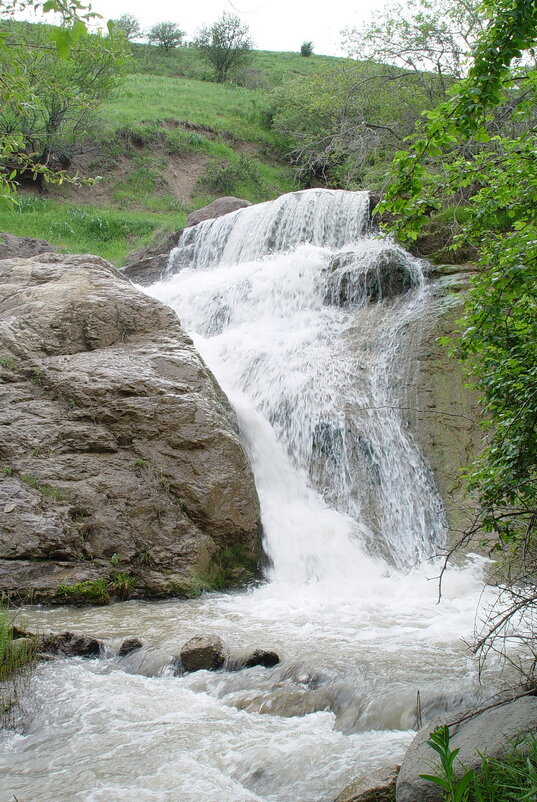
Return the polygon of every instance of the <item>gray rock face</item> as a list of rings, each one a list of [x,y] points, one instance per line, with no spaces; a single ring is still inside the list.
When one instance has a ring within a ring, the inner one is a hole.
[[[171,310],[137,290],[99,257],[45,255],[27,260],[16,259],[0,261],[0,401],[3,411],[0,430],[0,591],[19,599],[103,602],[110,597],[189,595],[212,580],[221,552],[238,543],[248,566],[259,557],[259,506],[250,467],[239,440],[234,412]]]
[[[216,200],[204,207],[191,213],[188,218],[187,223],[187,227],[193,226],[203,221],[219,217],[244,207],[252,205],[249,201],[231,196],[224,196]]]
[[[195,636],[185,643],[181,650],[180,655],[181,662],[185,671],[190,672],[201,670],[216,670],[222,667],[225,661],[225,649],[222,640],[216,636]]]
[[[139,649],[143,647],[143,643],[140,639],[136,637],[132,637],[124,640],[121,645],[118,652],[118,656],[122,657],[126,656]]]
[[[397,773],[397,769],[374,772],[375,773],[365,776],[350,784],[337,796],[335,802],[392,802],[395,798],[395,786]]]
[[[0,259],[15,258],[26,258],[48,252],[55,252],[55,248],[49,243],[43,240],[27,237],[19,237],[6,233],[0,232]]]
[[[152,244],[128,256],[126,262],[126,266],[120,271],[133,282],[147,286],[160,279],[165,270],[170,252],[176,246],[181,234],[181,229],[171,234],[167,234]]]
[[[455,761],[455,769],[463,774],[463,767],[476,769],[482,763],[478,751],[492,757],[501,757],[510,746],[510,742],[522,733],[533,732],[537,729],[537,697],[524,697],[482,712],[463,722],[450,728],[450,749],[461,749]],[[437,726],[448,722],[443,719],[426,726],[417,734],[405,755],[397,780],[396,791],[396,802],[440,802],[442,796],[435,785],[419,777],[420,774],[438,774],[438,755],[426,744],[430,733]]]

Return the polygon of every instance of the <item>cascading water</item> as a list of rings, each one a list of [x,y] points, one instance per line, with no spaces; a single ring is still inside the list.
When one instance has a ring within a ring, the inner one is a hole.
[[[440,711],[456,708],[481,695],[474,665],[459,637],[471,634],[481,582],[478,558],[446,574],[442,602],[438,606],[435,563],[425,561],[443,544],[445,526],[442,507],[429,472],[406,424],[406,388],[413,365],[412,341],[429,309],[429,294],[419,263],[389,241],[367,236],[368,195],[312,189],[247,208],[187,230],[170,257],[168,276],[148,291],[175,309],[235,407],[255,472],[270,563],[266,584],[239,594],[211,594],[196,600],[156,604],[128,602],[97,610],[25,610],[20,619],[32,626],[69,629],[120,639],[133,633],[145,639],[145,649],[121,659],[111,650],[107,660],[67,660],[40,666],[23,701],[25,730],[2,735],[0,802],[16,797],[22,802],[122,802],[328,802],[351,780],[400,761],[415,722],[416,691],[420,690],[424,720]],[[235,655],[243,648],[275,648],[284,658],[278,667],[172,676],[172,657],[189,637],[209,631],[220,635]]]
[[[332,575],[336,582],[360,568],[360,542],[399,568],[411,568],[442,544],[444,525],[442,507],[429,472],[397,408],[403,404],[401,388],[409,356],[410,327],[426,313],[428,296],[419,262],[390,242],[366,237],[369,213],[369,194],[314,189],[280,197],[277,201],[253,206],[186,230],[168,262],[171,278],[152,289],[153,294],[173,306],[226,391],[240,409],[242,393],[249,404],[249,414],[261,416],[249,445],[263,507],[268,551],[274,563],[273,576],[297,580]],[[253,424],[242,421],[247,436]]]

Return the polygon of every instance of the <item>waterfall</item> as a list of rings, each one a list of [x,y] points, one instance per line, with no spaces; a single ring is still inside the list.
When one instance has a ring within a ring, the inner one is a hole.
[[[368,234],[369,194],[317,189],[283,195],[274,201],[247,207],[185,230],[171,254],[166,279],[151,288],[151,293],[173,307],[236,408],[254,469],[261,502],[267,551],[272,561],[272,578],[296,582],[352,577],[363,568],[364,551],[401,569],[408,569],[433,554],[443,542],[445,526],[441,503],[429,470],[407,426],[405,390],[415,331],[427,312],[428,292],[420,263],[388,239]]]

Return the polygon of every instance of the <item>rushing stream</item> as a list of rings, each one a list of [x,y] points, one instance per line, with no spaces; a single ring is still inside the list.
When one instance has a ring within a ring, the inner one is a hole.
[[[71,629],[113,639],[105,660],[72,659],[41,665],[23,697],[23,728],[2,734],[0,802],[133,802],[330,802],[349,781],[400,761],[416,724],[416,696],[419,689],[423,718],[464,705],[484,694],[462,637],[471,637],[482,581],[479,557],[447,572],[441,601],[438,605],[435,556],[445,542],[445,519],[432,476],[410,433],[404,411],[406,391],[414,370],[413,349],[431,302],[420,264],[392,243],[367,235],[368,194],[310,189],[242,210],[186,230],[170,258],[168,275],[148,292],[173,307],[233,404],[253,467],[261,503],[267,557],[266,582],[239,594],[208,594],[198,600],[157,603],[127,602],[97,609],[26,609],[21,620],[39,628]],[[218,633],[231,649],[231,663],[246,648],[272,648],[282,655],[277,667],[173,676],[172,660],[189,636]],[[144,638],[145,648],[120,659],[113,649],[128,634]]]

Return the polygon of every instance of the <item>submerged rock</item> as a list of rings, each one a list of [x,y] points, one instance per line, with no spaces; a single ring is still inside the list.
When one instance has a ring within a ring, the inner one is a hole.
[[[143,647],[143,643],[139,638],[133,637],[124,640],[120,647],[118,652],[118,656],[122,657],[126,656],[139,649]]]
[[[324,300],[325,304],[346,307],[366,302],[373,303],[393,298],[406,292],[415,285],[415,278],[410,269],[407,256],[401,250],[394,247],[381,250],[376,255],[368,254],[367,266],[357,252],[346,252],[335,255],[328,266],[327,270],[326,287]]]
[[[181,650],[180,655],[181,662],[185,671],[190,672],[201,670],[216,670],[223,667],[225,660],[225,649],[222,640],[216,636],[195,636],[185,643]]]
[[[190,596],[209,586],[213,576],[220,580],[220,555],[240,550],[251,579],[260,553],[260,523],[258,499],[249,462],[240,443],[235,415],[224,395],[170,309],[135,288],[101,257],[45,254],[31,259],[0,260],[0,402],[4,411],[0,435],[0,591],[12,599],[84,603],[107,603],[111,598]]]
[[[272,667],[280,663],[280,657],[276,652],[269,650],[257,649],[247,657],[244,663],[244,667],[247,668],[257,666]]]

